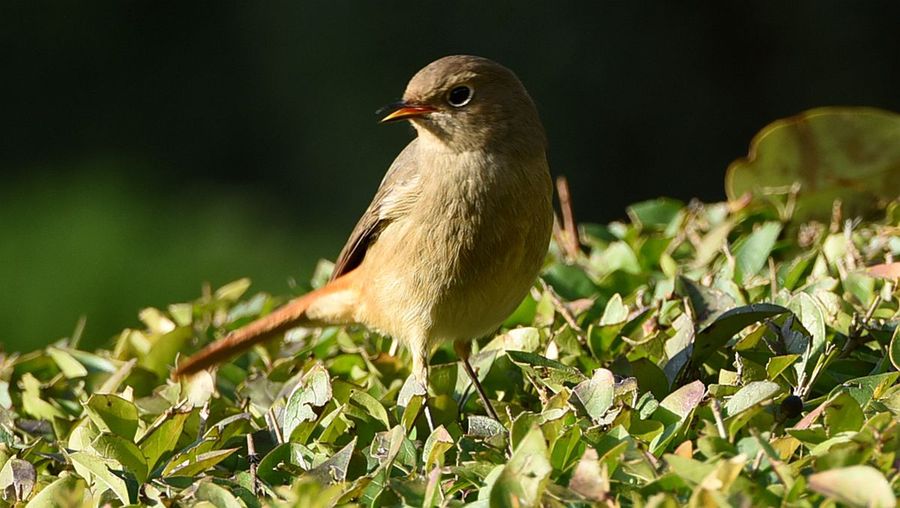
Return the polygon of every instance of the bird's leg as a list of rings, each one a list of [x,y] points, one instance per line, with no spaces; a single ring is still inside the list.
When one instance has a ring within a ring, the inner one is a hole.
[[[471,341],[467,340],[456,340],[454,343],[454,349],[459,357],[464,369],[475,387],[489,416],[495,420],[499,421],[499,418],[477,376],[469,361],[471,353]]]
[[[423,348],[411,348],[412,358],[412,374],[417,384],[420,391],[417,393],[423,397],[423,407],[425,416],[430,432],[434,431],[434,426],[433,421],[428,404],[428,378],[427,351]]]

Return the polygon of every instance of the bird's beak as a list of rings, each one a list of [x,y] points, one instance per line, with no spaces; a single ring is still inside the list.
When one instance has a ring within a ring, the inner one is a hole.
[[[380,120],[380,123],[385,123],[403,119],[419,117],[429,114],[437,110],[430,106],[399,101],[388,105],[380,109],[375,113],[379,116],[388,113],[385,117]]]

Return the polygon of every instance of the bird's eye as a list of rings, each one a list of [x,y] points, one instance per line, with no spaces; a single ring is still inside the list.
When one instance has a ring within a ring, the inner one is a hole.
[[[467,86],[457,86],[448,93],[447,100],[450,105],[454,107],[462,107],[469,103],[472,97],[472,89]]]

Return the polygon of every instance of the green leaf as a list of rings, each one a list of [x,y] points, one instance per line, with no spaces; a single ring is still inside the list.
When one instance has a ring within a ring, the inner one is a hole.
[[[549,460],[547,445],[539,427],[535,426],[528,433],[519,444],[509,461],[504,467],[490,492],[490,507],[508,507],[535,506],[539,505],[549,475],[552,470]]]
[[[815,361],[821,353],[825,345],[826,339],[825,320],[823,308],[813,297],[805,293],[799,293],[789,301],[788,307],[800,321],[805,330],[809,332],[811,339],[808,350],[803,352],[801,362],[797,366],[798,375],[809,368]]]
[[[60,477],[42,489],[28,501],[26,508],[60,508],[72,506],[84,506],[82,502],[84,498],[87,485],[85,481],[77,476],[68,472],[63,472]]]
[[[287,465],[299,468],[304,466],[308,469],[308,465],[304,460],[302,454],[303,450],[302,446],[295,443],[282,443],[274,448],[265,455],[260,461],[257,468],[257,473],[259,478],[271,485],[282,485],[290,483],[294,476],[283,466]]]
[[[690,267],[704,267],[716,258],[722,251],[727,242],[728,235],[735,226],[734,220],[727,220],[713,227],[702,239],[696,249],[695,258]]]
[[[638,382],[638,385],[642,391],[650,391],[656,399],[663,399],[669,392],[669,385],[665,373],[655,364],[646,358],[640,358],[631,362],[632,373]]]
[[[614,399],[615,389],[615,381],[613,373],[606,369],[600,368],[595,370],[593,376],[589,379],[582,382],[575,386],[573,392],[584,408],[588,416],[596,422],[599,422],[612,405]]]
[[[422,455],[424,463],[424,469],[426,472],[431,470],[434,465],[442,465],[444,461],[444,453],[453,447],[454,443],[453,439],[443,425],[439,425],[429,436],[424,443]]]
[[[521,368],[535,379],[544,381],[546,385],[555,391],[559,391],[562,387],[564,383],[579,383],[587,379],[578,370],[554,360],[551,360],[537,354],[518,351],[507,351],[507,355],[513,363]]]
[[[176,328],[170,332],[152,338],[152,346],[147,354],[139,358],[138,365],[148,370],[153,372],[161,379],[168,377],[170,368],[174,365],[175,358],[178,353],[185,350],[188,342],[192,336],[192,328],[188,326],[185,326]]]
[[[286,438],[290,437],[295,429],[303,422],[316,420],[317,416],[312,407],[320,407],[332,399],[332,390],[328,371],[318,362],[304,376],[302,381],[291,394],[285,407],[283,418],[283,432]]]
[[[659,403],[659,406],[675,415],[681,419],[685,419],[699,404],[705,394],[706,389],[702,382],[695,381],[678,389],[673,392]]]
[[[7,501],[13,504],[27,500],[30,496],[35,486],[36,480],[36,472],[34,467],[30,462],[16,458],[12,458],[6,462],[0,470],[0,494]]]
[[[895,371],[852,379],[843,383],[841,388],[844,390],[857,401],[860,407],[866,407],[873,399],[880,398],[891,386],[895,384],[900,376],[900,372]]]
[[[250,278],[242,278],[225,285],[216,290],[214,297],[217,300],[223,300],[227,302],[236,302],[246,291],[250,287],[251,283]]]
[[[734,247],[735,269],[735,282],[741,283],[760,272],[765,265],[781,231],[781,224],[776,222],[769,222],[762,225]]]
[[[116,395],[106,394],[93,394],[85,405],[86,412],[95,425],[103,431],[111,432],[133,441],[138,427],[138,409],[133,403]]]
[[[737,415],[749,409],[754,406],[772,399],[781,392],[781,387],[776,383],[769,381],[753,381],[742,387],[736,394],[731,397],[725,405],[725,411],[728,417]]]
[[[751,324],[789,312],[786,308],[778,305],[763,303],[758,303],[732,309],[722,314],[709,325],[697,333],[691,356],[691,362],[696,365],[702,363],[715,351],[720,349],[739,332]]]
[[[662,401],[652,415],[652,419],[664,425],[663,431],[659,433],[654,429],[647,429],[655,435],[650,444],[651,453],[658,455],[662,454],[688,421],[690,416],[706,394],[706,387],[699,381],[695,381],[674,391]]]
[[[606,306],[599,322],[600,325],[611,325],[623,323],[627,320],[629,312],[627,307],[623,303],[621,295],[617,293],[611,297]]]
[[[782,372],[793,364],[802,355],[794,354],[787,354],[789,355],[774,356],[770,358],[766,365],[766,369],[767,377],[772,380],[776,379]]]
[[[699,484],[715,470],[715,464],[708,464],[692,459],[670,454],[665,454],[664,459],[669,469],[693,484]]]
[[[65,418],[65,414],[55,406],[42,398],[40,381],[34,377],[31,373],[25,373],[20,381],[22,389],[22,405],[24,412],[35,418],[45,420],[51,421],[55,418]]]
[[[139,443],[142,452],[146,458],[147,466],[152,470],[162,456],[174,449],[182,432],[186,419],[190,416],[191,412],[180,412],[169,415],[168,413],[161,416],[162,420],[155,425],[151,430],[146,433]]]
[[[657,198],[657,199],[645,201],[631,205],[627,209],[628,216],[638,227],[648,229],[656,229],[663,230],[667,228],[680,217],[680,213],[684,205],[681,201],[668,198]]]
[[[230,492],[226,489],[210,481],[202,481],[198,487],[194,495],[195,501],[208,502],[216,508],[243,508],[244,505]]]
[[[896,506],[896,500],[890,485],[881,472],[871,466],[863,465],[857,465],[843,468],[838,468],[816,473],[809,476],[809,488],[813,491],[852,507],[867,508],[892,508]]]
[[[734,308],[735,303],[732,297],[720,290],[715,288],[704,286],[684,276],[679,276],[676,280],[676,284],[675,288],[679,295],[688,297],[697,320],[700,324],[705,324],[714,319],[726,311]]]
[[[542,278],[562,297],[568,300],[573,300],[580,298],[593,296],[597,291],[597,287],[584,271],[578,268],[571,266],[559,264],[553,264],[546,271],[542,273]]]
[[[139,483],[143,483],[147,480],[148,472],[147,460],[139,448],[133,442],[115,434],[103,433],[94,440],[91,446],[101,457],[115,461],[122,466],[122,469],[132,472]]]
[[[834,436],[843,432],[855,432],[860,430],[865,421],[865,416],[860,406],[854,398],[848,393],[844,392],[831,399],[825,409],[825,424],[829,431],[829,436]]]
[[[164,469],[163,476],[192,476],[211,468],[225,459],[239,449],[237,448],[217,450],[199,454],[194,457],[184,456],[177,457]],[[184,458],[188,460],[178,460]]]
[[[726,191],[730,201],[738,200],[744,193],[750,193],[754,200],[766,200],[778,193],[785,194],[791,185],[799,183],[799,192],[793,217],[798,223],[811,219],[830,220],[834,200],[840,200],[848,217],[863,215],[880,204],[896,198],[900,180],[897,164],[900,159],[900,114],[872,108],[846,107],[829,107],[809,110],[795,116],[777,121],[765,127],[752,141],[749,158],[736,161],[729,166],[726,177]]]
[[[382,404],[376,399],[367,393],[359,390],[353,390],[350,397],[351,401],[357,404],[366,410],[368,415],[384,425],[382,430],[386,430],[391,427],[387,412]]]
[[[890,359],[895,369],[900,370],[900,327],[896,327],[894,331],[890,344],[889,349],[889,353]]]
[[[610,244],[607,248],[592,255],[590,261],[591,266],[596,272],[599,279],[614,272],[621,271],[630,274],[641,274],[641,267],[638,258],[631,246],[621,241],[617,241]],[[590,294],[584,294],[580,296],[590,296]]]
[[[329,483],[342,482],[346,480],[348,468],[357,441],[355,437],[353,440],[336,453],[316,467],[308,472],[319,481],[323,483]]]
[[[664,347],[665,353],[667,360],[663,369],[669,386],[675,383],[683,369],[688,365],[692,352],[695,347],[695,325],[687,313],[678,316],[672,324],[675,334],[665,342]]]
[[[110,460],[101,458],[87,452],[77,452],[69,455],[72,461],[91,472],[95,479],[94,484],[100,483],[103,488],[109,488],[125,506],[132,503],[132,496],[125,482],[122,478],[111,471],[117,467],[117,462]]]
[[[87,369],[70,354],[64,350],[54,347],[48,347],[46,351],[49,356],[54,360],[66,378],[71,379],[81,378],[88,375]]]

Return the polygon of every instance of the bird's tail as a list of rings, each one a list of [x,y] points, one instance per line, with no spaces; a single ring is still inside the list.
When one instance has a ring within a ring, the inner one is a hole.
[[[189,375],[223,362],[248,349],[292,328],[303,326],[316,326],[351,323],[356,300],[356,292],[351,283],[355,272],[350,272],[318,289],[294,299],[271,313],[231,333],[224,338],[214,342],[179,364],[173,373],[177,377]]]

